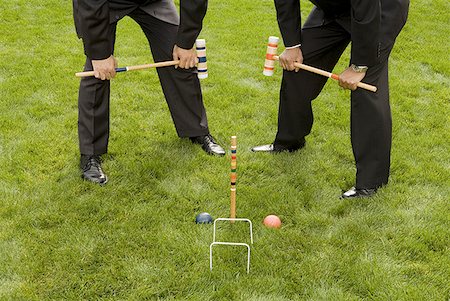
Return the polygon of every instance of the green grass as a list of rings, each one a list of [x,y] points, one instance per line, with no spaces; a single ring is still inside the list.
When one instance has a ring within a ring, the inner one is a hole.
[[[0,300],[92,300],[101,299],[142,300],[448,300],[450,296],[450,153],[450,94],[449,1],[416,0],[411,5],[410,18],[391,56],[390,75],[393,130],[392,168],[390,183],[373,198],[356,201],[338,201],[341,190],[353,185],[355,171],[349,136],[349,93],[329,82],[320,97],[314,101],[315,125],[304,150],[294,154],[252,154],[247,150],[253,145],[272,141],[276,131],[280,70],[270,79],[261,74],[267,36],[279,35],[272,1],[211,1],[201,37],[207,39],[210,76],[202,85],[211,131],[226,146],[231,135],[238,135],[238,216],[250,218],[254,223],[255,242],[252,249],[251,274],[245,273],[245,252],[237,248],[216,248],[214,271],[209,271],[209,245],[212,240],[212,227],[194,225],[196,213],[208,210],[215,218],[228,216],[229,156],[222,158],[208,157],[196,146],[177,137],[154,70],[121,74],[112,82],[110,151],[103,166],[111,179],[105,188],[81,181],[78,168],[77,107],[78,80],[72,75],[83,66],[82,43],[76,37],[72,20],[70,1],[0,1],[0,261]],[[138,26],[125,18],[119,25],[116,55],[121,66],[151,62],[146,42]],[[221,226],[222,239],[246,240],[246,226]],[[263,217],[274,212],[283,219],[283,229],[275,231],[264,228],[261,224]],[[348,50],[334,71],[341,72],[348,62]],[[303,1],[304,17],[312,6]]]

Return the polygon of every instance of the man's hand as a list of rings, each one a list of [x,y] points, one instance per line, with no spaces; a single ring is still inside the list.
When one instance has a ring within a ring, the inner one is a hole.
[[[196,51],[194,48],[190,49],[185,49],[181,48],[176,45],[175,45],[173,49],[173,60],[178,60],[180,61],[178,66],[181,68],[187,69],[192,68],[197,64],[198,60]]]
[[[115,77],[116,73],[115,69],[117,66],[117,61],[112,54],[109,58],[101,60],[92,60],[92,63],[94,71],[94,76],[99,79],[104,80],[110,80],[110,79]]]
[[[295,47],[297,48],[289,49],[285,49],[281,55],[279,56],[279,60],[281,67],[285,70],[298,72],[299,70],[300,69],[294,66],[294,62],[301,63],[303,63],[303,56],[300,47]]]
[[[354,71],[350,66],[346,70],[339,75],[339,85],[345,89],[349,89],[353,91],[357,89],[357,84],[365,77],[366,73],[367,72],[358,72]]]

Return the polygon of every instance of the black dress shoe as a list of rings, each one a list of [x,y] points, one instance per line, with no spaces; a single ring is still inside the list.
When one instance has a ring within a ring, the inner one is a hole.
[[[195,143],[196,144],[200,144],[205,152],[211,155],[225,156],[225,151],[221,146],[216,143],[213,137],[209,134],[207,135],[194,137],[190,137],[191,142]]]
[[[108,178],[101,168],[101,161],[100,156],[94,155],[88,156],[90,155],[81,155],[80,164],[82,171],[82,178],[89,181],[102,185],[107,184]]]
[[[303,141],[299,144],[294,146],[290,146],[290,147],[278,144],[272,144],[256,146],[252,148],[251,147],[251,151],[256,152],[267,152],[271,153],[290,152],[294,152],[304,147],[305,143],[305,141]]]
[[[341,199],[357,198],[361,198],[370,197],[376,194],[377,190],[376,188],[368,189],[358,189],[354,187],[351,188],[351,189],[345,192],[341,195]]]

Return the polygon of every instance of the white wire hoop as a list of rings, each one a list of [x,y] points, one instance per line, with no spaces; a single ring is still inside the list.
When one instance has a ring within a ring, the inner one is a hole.
[[[247,275],[250,271],[250,253],[251,253],[249,245],[245,243],[233,242],[217,242],[216,239],[216,225],[218,221],[230,221],[247,222],[249,223],[250,237],[251,244],[253,244],[253,240],[252,223],[249,219],[241,218],[218,218],[214,220],[213,235],[213,241],[210,245],[210,271],[212,271],[213,267],[213,246],[221,245],[226,246],[243,246],[247,248]]]

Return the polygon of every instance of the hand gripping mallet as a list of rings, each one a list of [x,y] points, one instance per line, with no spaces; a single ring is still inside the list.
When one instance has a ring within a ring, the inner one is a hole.
[[[197,68],[198,74],[198,79],[204,79],[208,77],[207,67],[206,52],[206,44],[204,39],[196,39],[196,48],[198,60]],[[123,72],[137,70],[170,66],[174,66],[179,64],[179,60],[175,60],[173,61],[167,61],[149,64],[139,65],[124,67],[116,68],[116,72]],[[87,77],[94,76],[94,71],[87,71],[83,72],[74,73],[76,77]]]
[[[279,37],[270,36],[268,42],[263,74],[267,76],[272,76],[274,72],[275,62],[277,60],[279,60],[279,56],[276,56],[277,52]],[[294,66],[301,69],[320,75],[331,78],[338,81],[339,80],[339,76],[335,74],[319,69],[314,67],[299,63],[294,63]],[[359,87],[373,92],[377,92],[377,87],[367,84],[360,82],[356,85]]]

